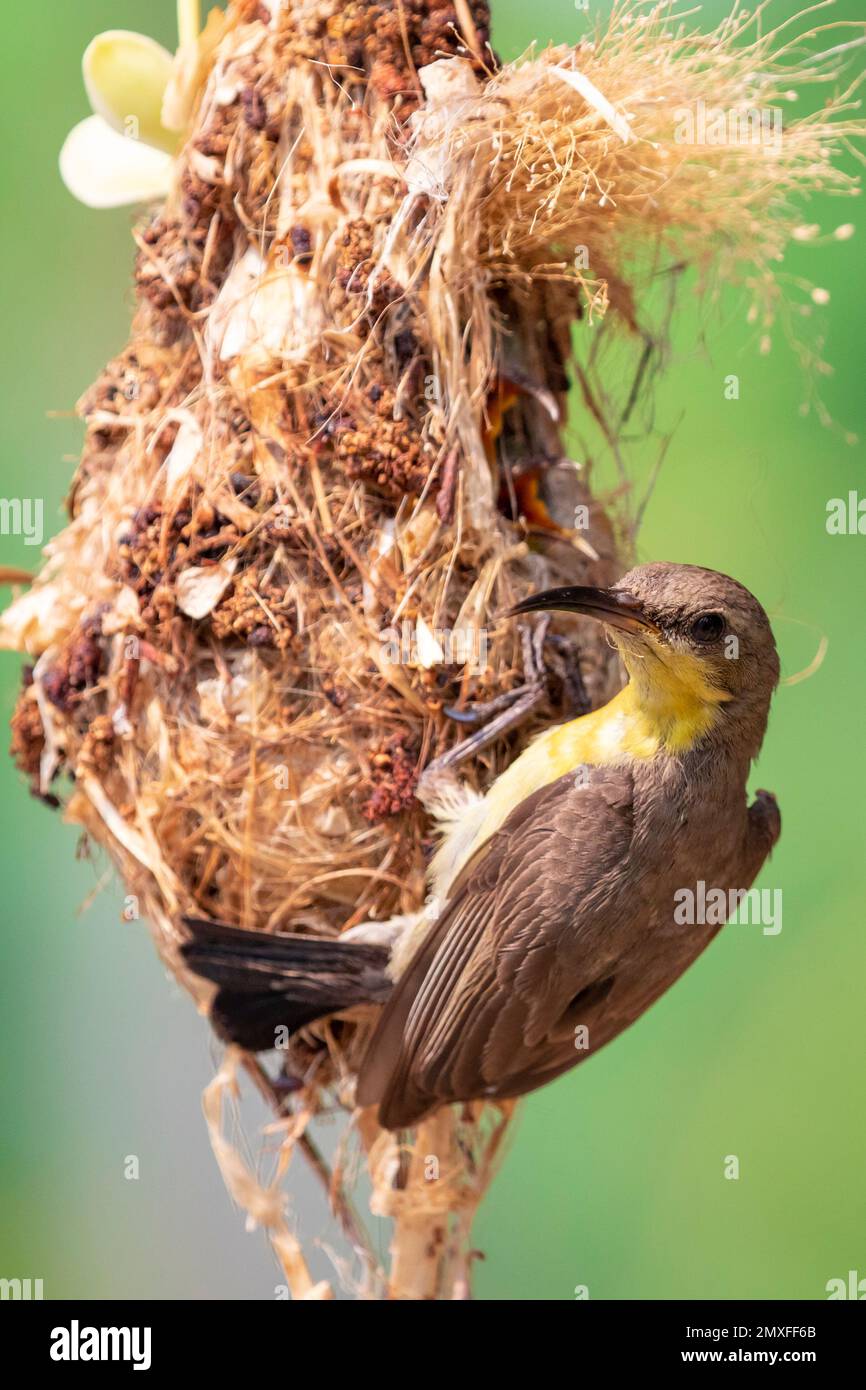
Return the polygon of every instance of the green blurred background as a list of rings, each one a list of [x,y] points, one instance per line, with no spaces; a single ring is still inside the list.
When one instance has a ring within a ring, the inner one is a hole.
[[[866,1272],[864,1067],[863,832],[866,537],[826,535],[826,500],[863,487],[863,449],[797,412],[805,390],[797,361],[782,340],[763,358],[737,298],[730,299],[699,352],[688,307],[683,310],[657,415],[663,427],[682,419],[652,496],[639,539],[639,558],[693,562],[732,572],[759,595],[773,616],[785,675],[802,669],[825,634],[828,656],[815,678],[780,689],[754,785],[773,788],[783,808],[784,838],[758,885],[784,890],[784,927],[779,936],[731,925],[671,994],[611,1048],[525,1103],[501,1171],[478,1221],[478,1294],[491,1299],[570,1299],[582,1284],[593,1298],[822,1298],[828,1279]],[[159,965],[143,925],[121,923],[116,885],[79,913],[106,867],[76,858],[77,832],[31,798],[9,762],[0,758],[3,952],[0,1277],[43,1278],[46,1297],[270,1298],[281,1279],[262,1233],[246,1234],[215,1169],[198,1106],[216,1055],[206,1027]],[[56,530],[82,432],[70,409],[126,335],[131,302],[130,212],[93,212],[75,203],[59,182],[56,156],[68,127],[87,112],[78,60],[92,34],[110,26],[142,29],[174,47],[173,0],[49,0],[5,10],[6,77],[2,93],[2,495],[46,498],[46,533]],[[836,372],[821,383],[826,404],[843,429],[866,435],[863,381],[863,241],[805,249],[787,269],[809,274],[830,291],[826,352]],[[494,0],[496,48],[510,58],[534,39],[575,40],[586,22],[570,0]],[[318,1194],[300,1168],[292,1178],[303,1233],[337,1241]],[[828,229],[858,218],[850,202],[815,200],[803,215]],[[20,660],[1,655],[0,700],[5,721],[15,698]],[[0,536],[0,563],[33,565],[36,550]],[[833,17],[861,18],[855,0],[842,0]],[[739,375],[740,400],[725,400],[724,378]],[[728,7],[714,2],[702,8],[706,28]],[[740,1178],[724,1179],[725,1156],[738,1155]],[[139,1180],[124,1178],[126,1156],[139,1158]],[[313,1263],[322,1276],[331,1268],[321,1248]],[[780,0],[771,11],[781,19],[797,7]]]

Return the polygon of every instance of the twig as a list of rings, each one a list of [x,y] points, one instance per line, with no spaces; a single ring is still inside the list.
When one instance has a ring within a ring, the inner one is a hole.
[[[368,1235],[350,1198],[335,1182],[326,1160],[310,1135],[305,1130],[296,1141],[306,1161],[324,1189],[330,1209],[338,1220],[346,1238],[365,1263],[369,1274],[375,1277],[383,1277]],[[286,1116],[284,1099],[256,1058],[250,1054],[243,1054],[242,1065],[262,1097],[280,1120]]]

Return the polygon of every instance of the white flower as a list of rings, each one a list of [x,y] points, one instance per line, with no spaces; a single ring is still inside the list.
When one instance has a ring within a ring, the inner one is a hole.
[[[176,153],[207,58],[221,35],[225,21],[221,11],[212,11],[204,32],[199,34],[199,0],[178,0],[179,47],[175,56],[147,35],[124,30],[105,31],[90,42],[82,60],[84,83],[94,114],[73,127],[60,152],[60,173],[72,195],[88,206],[102,208],[119,206],[166,197],[170,187]]]

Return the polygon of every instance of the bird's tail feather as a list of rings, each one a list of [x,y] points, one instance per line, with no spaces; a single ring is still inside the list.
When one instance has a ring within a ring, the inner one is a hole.
[[[294,934],[279,935],[241,929],[201,919],[183,919],[191,937],[180,949],[187,966],[196,974],[220,986],[211,1007],[211,1020],[218,1035],[251,1051],[272,1050],[281,1040],[278,1029],[290,1034],[321,1017],[362,1004],[384,1002],[392,986],[385,969],[389,953],[386,947]]]

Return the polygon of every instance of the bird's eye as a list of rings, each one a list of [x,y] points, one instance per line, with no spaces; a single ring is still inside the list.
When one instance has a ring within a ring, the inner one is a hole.
[[[725,630],[725,620],[721,614],[715,612],[703,613],[690,625],[690,636],[699,643],[709,643],[718,640]]]

